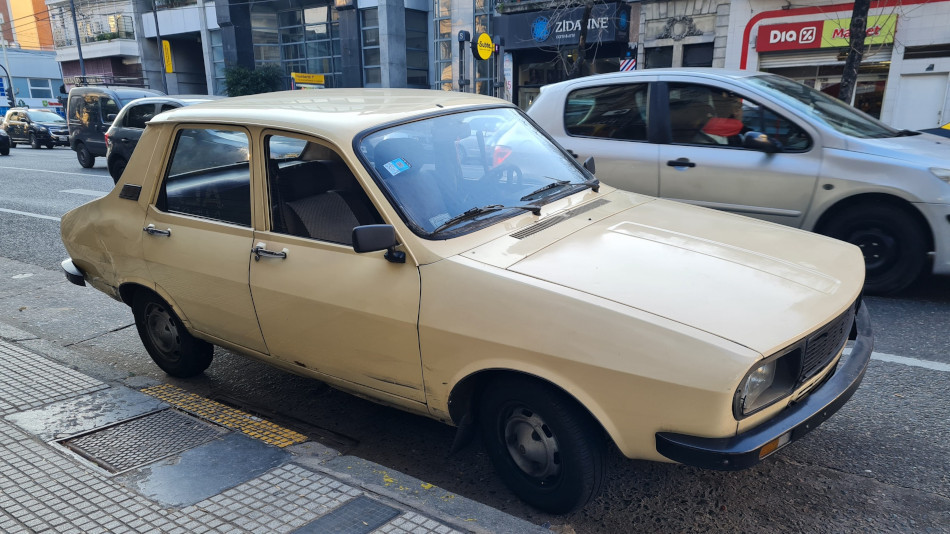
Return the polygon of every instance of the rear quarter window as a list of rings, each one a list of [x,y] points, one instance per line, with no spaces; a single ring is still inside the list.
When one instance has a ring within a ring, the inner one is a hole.
[[[648,104],[649,86],[646,82],[640,84],[621,84],[579,89],[569,93],[565,103],[564,121],[565,131],[571,136],[592,137],[622,140],[647,141]]]

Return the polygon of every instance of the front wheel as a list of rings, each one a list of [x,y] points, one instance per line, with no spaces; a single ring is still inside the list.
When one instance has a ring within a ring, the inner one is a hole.
[[[4,148],[0,148],[0,155],[6,156],[9,155],[10,151],[10,147],[2,147]]]
[[[213,357],[213,345],[192,336],[186,329],[171,306],[155,295],[146,291],[141,291],[135,295],[133,303],[133,312],[137,329],[144,346],[157,365],[171,376],[186,378],[199,374],[209,367]]]
[[[83,143],[79,143],[76,149],[77,154],[77,158],[80,164],[84,168],[92,168],[95,162],[95,158],[88,150]]]
[[[863,253],[866,267],[865,291],[870,294],[886,294],[895,293],[907,287],[921,275],[927,259],[927,249],[926,230],[904,209],[890,204],[866,204],[852,207],[836,215],[825,224],[821,233],[853,244],[859,247]]]
[[[580,508],[600,493],[605,476],[606,439],[602,430],[585,409],[561,391],[537,381],[512,378],[505,378],[489,384],[481,397],[479,421],[487,451],[499,475],[513,492],[530,505],[549,513],[562,514]]]
[[[30,144],[32,149],[37,149],[41,148],[41,144],[40,143],[36,137],[35,134],[31,133],[29,139]]]

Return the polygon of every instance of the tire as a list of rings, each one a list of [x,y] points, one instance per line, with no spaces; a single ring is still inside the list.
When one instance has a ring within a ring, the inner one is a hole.
[[[845,211],[835,215],[824,225],[821,233],[856,245],[861,249],[865,259],[866,273],[864,289],[867,294],[892,294],[903,290],[920,277],[926,264],[928,251],[926,231],[906,209],[899,206],[881,203],[853,205]]]
[[[3,147],[5,148],[0,148],[0,155],[4,156],[8,156],[10,152],[10,147]]]
[[[512,377],[494,381],[483,391],[479,409],[479,423],[487,451],[497,472],[511,490],[527,503],[547,513],[562,514],[581,508],[600,493],[605,477],[606,440],[603,430],[579,404],[562,392],[540,382]]]
[[[41,145],[35,135],[36,134],[30,133],[29,141],[32,149],[37,149],[41,148]]]
[[[50,142],[45,145],[47,149],[53,149],[55,146],[56,145],[52,142]]]
[[[115,184],[117,184],[123,173],[126,167],[127,163],[124,159],[120,157],[116,157],[109,166],[109,170],[110,174],[113,179]]]
[[[88,150],[83,143],[78,143],[76,150],[77,154],[77,158],[80,164],[84,168],[92,168],[95,163],[95,158]]]
[[[153,293],[146,291],[139,291],[135,296],[133,303],[133,312],[137,329],[144,346],[155,363],[168,374],[175,377],[186,378],[200,374],[209,367],[213,357],[213,345],[192,336],[186,329],[171,307]]]

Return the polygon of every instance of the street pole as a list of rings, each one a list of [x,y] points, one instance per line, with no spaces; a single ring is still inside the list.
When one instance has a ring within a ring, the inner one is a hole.
[[[77,47],[81,73],[82,83],[85,83],[86,72],[81,47],[81,40],[79,32],[74,0],[70,0],[70,8],[72,16]]]
[[[0,45],[2,45],[3,55],[5,65],[4,70],[7,76],[8,84],[7,93],[8,99],[10,103],[10,107],[15,107],[16,102],[15,99],[15,95],[12,80],[12,75],[10,74],[9,67],[10,63],[7,54],[7,49],[6,45],[7,41],[2,33],[2,29],[0,29]],[[0,25],[4,22],[3,16],[0,14]],[[12,32],[12,21],[11,23],[11,34]]]
[[[156,36],[157,47],[159,55],[161,59],[161,73],[164,93],[168,93],[167,77],[165,73],[166,69],[164,55],[164,50],[162,44],[162,38],[159,29],[159,25],[157,15],[157,9],[156,0],[152,0],[153,14]]]

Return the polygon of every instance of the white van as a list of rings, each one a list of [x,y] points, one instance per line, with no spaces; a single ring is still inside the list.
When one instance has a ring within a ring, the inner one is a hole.
[[[950,139],[906,130],[896,130],[834,98],[783,77],[759,72],[698,69],[656,69],[591,76],[545,86],[527,113],[568,150],[582,160],[594,156],[598,178],[615,187],[750,216],[821,233],[854,243],[863,249],[867,270],[866,292],[891,293],[905,288],[930,266],[937,275],[950,272]]]

